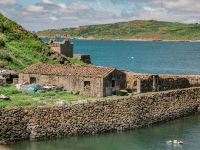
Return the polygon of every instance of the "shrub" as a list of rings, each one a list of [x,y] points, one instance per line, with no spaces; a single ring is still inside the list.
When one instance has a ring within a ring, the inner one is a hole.
[[[0,39],[0,48],[5,47],[5,42],[4,41]]]
[[[11,61],[12,59],[7,51],[5,50],[0,49],[0,60],[4,60]]]

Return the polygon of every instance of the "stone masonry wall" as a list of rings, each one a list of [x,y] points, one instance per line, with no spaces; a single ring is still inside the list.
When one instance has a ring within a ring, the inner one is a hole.
[[[0,77],[0,86],[6,86],[7,85],[6,78],[2,77]]]
[[[193,113],[198,112],[200,99],[200,88],[188,88],[190,89],[176,90],[163,92],[139,94],[134,96],[124,97],[120,97],[112,99],[105,98],[94,101],[82,102],[61,106],[51,106],[29,107],[23,107],[8,109],[9,108],[0,109],[0,143],[2,144],[13,143],[22,140],[40,140],[63,137],[91,134],[90,135],[112,131],[120,131],[145,127],[161,122],[163,122],[189,115]]]
[[[187,78],[162,78],[158,76],[156,76],[156,79],[154,79],[156,83],[153,87],[153,76],[151,76],[147,79],[142,79],[138,80],[140,81],[140,92],[144,93],[146,92],[159,91],[163,91],[179,89],[188,88],[193,86],[193,84],[192,86]]]
[[[165,75],[159,74],[159,83],[158,81],[159,86],[159,90],[162,91],[178,89],[186,88],[191,87],[199,87],[200,85],[200,75]],[[152,86],[153,82],[151,78],[152,78],[152,74],[147,74],[137,73],[126,71],[122,71],[126,74],[127,80],[127,88],[130,89],[138,89],[137,85],[138,81],[138,79],[142,82],[141,87],[142,85],[141,90],[143,92],[148,92],[152,91]]]

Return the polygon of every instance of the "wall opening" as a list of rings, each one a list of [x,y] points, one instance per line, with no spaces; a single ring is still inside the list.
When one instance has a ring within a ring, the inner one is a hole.
[[[36,78],[34,77],[30,77],[30,84],[35,84],[36,82]]]
[[[116,85],[115,80],[112,80],[112,87],[115,87]]]
[[[84,89],[87,90],[91,90],[91,85],[90,81],[84,81]]]

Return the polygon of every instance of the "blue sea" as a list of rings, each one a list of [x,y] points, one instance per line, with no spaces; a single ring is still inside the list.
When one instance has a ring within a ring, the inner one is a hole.
[[[196,42],[173,42],[151,41],[120,41],[86,40],[71,40],[74,44],[74,53],[86,54],[90,54],[92,59],[92,63],[96,65],[105,66],[111,66],[116,67],[120,69],[124,69],[140,73],[166,74],[200,74],[200,43]],[[45,38],[44,41],[48,41]],[[56,40],[62,40],[61,38]]]
[[[200,74],[200,43],[182,42],[170,42],[148,41],[92,41],[78,40],[74,40],[75,49],[75,53],[90,54],[92,58],[92,62],[97,65],[106,66],[112,66],[116,67],[120,69],[125,69],[137,72],[144,73],[170,74]]]

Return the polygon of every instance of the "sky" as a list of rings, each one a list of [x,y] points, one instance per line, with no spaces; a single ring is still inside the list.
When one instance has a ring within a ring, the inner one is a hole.
[[[47,29],[73,27],[77,27],[82,25],[97,24],[102,24],[125,21],[142,19],[143,20],[156,20],[177,22],[188,23],[195,23],[200,22],[200,0],[0,0],[0,12],[11,19],[16,21],[20,24],[27,29],[31,31],[37,31]]]

